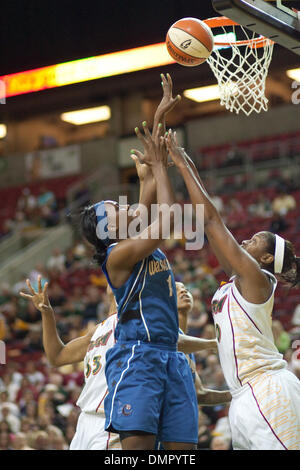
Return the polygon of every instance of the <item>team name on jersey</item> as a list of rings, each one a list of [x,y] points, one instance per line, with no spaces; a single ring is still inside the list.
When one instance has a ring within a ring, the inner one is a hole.
[[[93,348],[101,346],[106,346],[107,343],[113,331],[114,330],[111,330],[106,333],[107,334],[100,336],[102,337],[97,338],[97,340],[93,341],[90,342],[87,350],[88,352],[92,350]]]
[[[158,261],[152,260],[149,261],[149,272],[150,276],[151,276],[157,273],[170,270],[170,266],[168,261],[167,259],[163,259]]]
[[[213,314],[216,314],[221,313],[225,302],[227,298],[227,294],[219,300],[216,300],[212,302],[212,310]]]

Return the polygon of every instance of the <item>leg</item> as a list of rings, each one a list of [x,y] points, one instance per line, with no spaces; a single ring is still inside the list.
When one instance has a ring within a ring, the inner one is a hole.
[[[145,434],[147,433],[140,434],[140,432],[136,432],[139,434],[135,434],[135,430],[131,432],[121,432],[120,435],[122,450],[154,450],[156,440],[156,436],[152,434]]]
[[[196,444],[188,443],[170,442],[164,442],[163,445],[165,450],[195,450],[197,449],[197,445]]]

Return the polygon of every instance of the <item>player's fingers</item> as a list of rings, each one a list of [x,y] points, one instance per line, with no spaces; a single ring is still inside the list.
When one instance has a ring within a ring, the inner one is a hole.
[[[144,155],[143,153],[136,149],[132,149],[130,153],[130,157],[135,161],[136,165],[140,164],[140,161],[142,161],[144,157]]]
[[[32,296],[28,294],[21,292],[19,292],[19,295],[23,297],[23,298],[32,299]]]
[[[146,121],[145,121],[142,123],[145,135],[148,140],[150,140],[148,139],[152,140],[152,137],[150,132]]]
[[[165,92],[165,89],[168,84],[168,82],[164,74],[160,74],[161,79],[161,83],[164,90]]]
[[[174,131],[174,141],[177,147],[179,146],[178,143],[178,141],[176,131]]]
[[[170,90],[171,96],[172,94],[173,84],[172,79],[169,73],[167,73],[167,79]]]
[[[41,275],[39,275],[38,278],[38,291],[41,295],[42,291],[41,278]]]
[[[145,147],[147,144],[147,142],[145,138],[142,134],[139,128],[137,126],[135,129],[135,132],[140,141],[142,142]]]
[[[49,283],[47,281],[44,286],[43,293],[44,299],[44,303],[47,304],[49,303],[48,290]]]
[[[40,303],[38,306],[39,309],[47,309],[50,307],[44,303]]]
[[[36,293],[32,287],[29,279],[27,279],[26,282],[27,285],[32,294],[35,295]]]

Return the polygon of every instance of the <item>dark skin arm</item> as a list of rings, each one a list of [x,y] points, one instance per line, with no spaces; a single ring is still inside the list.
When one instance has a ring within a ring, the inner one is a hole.
[[[47,282],[42,290],[41,284],[41,278],[39,275],[38,282],[38,291],[36,292],[32,287],[29,280],[26,281],[29,289],[32,295],[20,292],[20,295],[24,298],[31,300],[36,308],[41,311],[42,317],[43,339],[43,344],[47,358],[52,366],[59,367],[63,365],[72,364],[83,361],[89,344],[97,326],[95,326],[85,335],[75,339],[66,344],[62,342],[57,332],[55,316],[48,297],[48,284]]]
[[[166,138],[167,147],[171,157],[181,174],[187,187],[193,206],[200,204],[204,204],[204,229],[207,236],[212,243],[212,247],[221,264],[223,262],[225,270],[236,273],[236,285],[242,295],[247,301],[258,304],[266,302],[272,292],[272,288],[269,279],[261,269],[257,261],[241,248],[225,225],[203,186],[194,173],[183,149],[177,146],[174,136],[170,130]],[[228,266],[232,267],[229,271]]]
[[[205,389],[198,374],[196,374],[195,385],[198,404],[201,406],[211,406],[220,404],[224,404],[230,402],[232,398],[230,391],[220,391],[208,389]]]
[[[216,353],[218,349],[216,339],[209,340],[201,338],[191,336],[183,334],[179,334],[178,341],[178,351],[184,352],[185,354],[189,354],[198,352],[202,350],[212,350]]]

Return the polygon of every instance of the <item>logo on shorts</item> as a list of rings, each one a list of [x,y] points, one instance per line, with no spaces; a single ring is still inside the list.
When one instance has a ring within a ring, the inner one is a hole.
[[[129,404],[127,404],[123,406],[122,412],[124,416],[129,416],[131,415],[133,410],[132,409],[131,405]]]
[[[184,41],[180,44],[180,47],[184,48],[182,49],[187,49],[190,45],[192,41],[193,40],[189,39]]]
[[[219,343],[220,343],[221,337],[221,330],[219,325],[217,323],[215,327],[216,331],[216,337]]]

